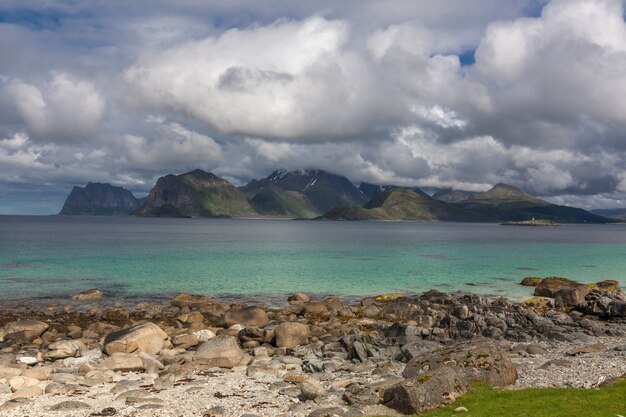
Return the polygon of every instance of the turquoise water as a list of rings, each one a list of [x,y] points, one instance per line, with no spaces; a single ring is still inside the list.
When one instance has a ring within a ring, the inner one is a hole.
[[[66,297],[71,294],[93,287],[102,288],[111,299],[166,297],[182,291],[206,294],[278,295],[298,291],[329,295],[357,296],[399,291],[418,292],[433,288],[445,291],[467,291],[481,294],[519,297],[529,294],[529,290],[516,284],[525,276],[563,275],[582,281],[617,279],[626,285],[626,225],[565,225],[554,228],[506,227],[491,224],[408,222],[328,222],[255,220],[0,216],[0,300]]]

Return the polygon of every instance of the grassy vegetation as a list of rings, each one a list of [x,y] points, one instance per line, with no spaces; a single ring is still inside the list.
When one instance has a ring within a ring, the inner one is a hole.
[[[540,388],[520,390],[510,390],[494,389],[485,384],[473,385],[472,392],[450,406],[419,415],[421,417],[449,417],[453,416],[478,417],[496,417],[500,416],[513,417],[569,417],[573,416],[596,417],[614,417],[620,415],[626,415],[626,379],[615,384],[597,389],[549,388]],[[468,413],[457,413],[453,410],[458,407],[464,407],[468,409]]]

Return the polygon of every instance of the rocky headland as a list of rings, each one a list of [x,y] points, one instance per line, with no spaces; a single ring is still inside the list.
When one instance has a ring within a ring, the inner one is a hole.
[[[224,302],[207,296],[180,294],[167,305],[141,303],[132,308],[99,306],[103,295],[94,289],[73,298],[86,306],[82,309],[60,305],[43,308],[0,311],[0,415],[7,416],[249,416],[331,416],[394,415],[418,413],[447,404],[471,390],[471,381],[483,381],[506,390],[530,387],[596,387],[626,376],[626,296],[615,280],[583,285],[563,278],[526,278],[523,284],[535,286],[536,297],[520,304],[503,298],[488,299],[469,294],[447,294],[432,290],[419,295],[390,294],[350,303],[334,298],[315,300],[300,292],[287,297],[282,306],[248,305],[241,302]]]

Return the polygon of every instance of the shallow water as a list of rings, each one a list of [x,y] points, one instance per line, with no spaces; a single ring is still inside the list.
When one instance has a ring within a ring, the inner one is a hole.
[[[93,287],[101,288],[112,299],[166,298],[178,292],[190,292],[214,295],[237,294],[263,299],[296,291],[343,296],[357,296],[399,291],[419,292],[434,288],[444,291],[465,291],[488,295],[526,296],[532,291],[516,284],[525,276],[561,275],[584,281],[616,279],[626,284],[626,225],[564,225],[560,227],[503,227],[493,224],[436,223],[426,222],[332,222],[206,219],[162,219],[119,217],[0,216],[0,300],[65,298],[69,295]]]

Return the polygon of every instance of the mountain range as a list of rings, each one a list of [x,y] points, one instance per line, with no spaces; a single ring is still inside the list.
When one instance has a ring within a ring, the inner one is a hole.
[[[130,191],[104,184],[89,183],[85,189],[74,187],[60,214],[132,214],[138,216],[163,217],[289,218],[340,220],[411,220],[485,222],[496,222],[541,219],[564,223],[608,223],[616,220],[576,208],[552,204],[507,184],[498,184],[486,192],[480,193],[451,190],[442,190],[431,196],[418,188],[363,183],[358,188],[345,177],[320,170],[301,170],[297,171],[277,170],[266,177],[238,187],[211,173],[197,169],[181,175],[167,175],[160,178],[144,200],[136,199]],[[103,197],[114,190],[118,199]],[[96,187],[101,192],[79,192]]]
[[[601,209],[591,210],[591,213],[593,213],[601,216],[613,218],[617,219],[626,220],[626,208],[615,208],[611,209]]]

